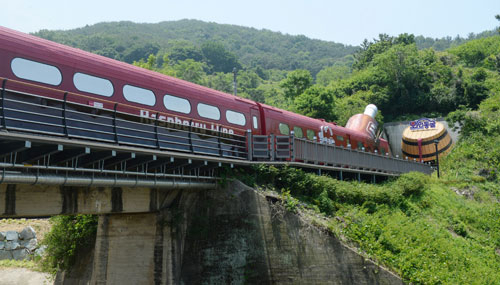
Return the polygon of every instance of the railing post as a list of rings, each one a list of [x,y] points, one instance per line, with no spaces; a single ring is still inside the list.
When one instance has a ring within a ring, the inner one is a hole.
[[[189,131],[188,135],[189,139],[190,152],[193,153],[194,151],[194,149],[192,141],[192,120],[190,120],[189,125]]]
[[[252,161],[253,159],[253,143],[252,134],[250,129],[248,129],[247,132],[247,142],[248,160]]]
[[[274,136],[272,133],[270,136],[270,160],[273,161],[275,160],[275,151],[274,140]]]
[[[160,149],[160,147],[161,149],[159,140],[158,127],[159,114],[157,111],[155,119],[155,131],[156,145],[158,149]]]
[[[5,114],[5,87],[7,80],[8,79],[4,79],[2,83],[1,98],[2,102],[1,107],[2,114],[1,126],[2,128],[7,129]]]
[[[113,129],[115,142],[117,143],[119,142],[118,138],[117,129],[116,116],[118,103],[116,103],[114,104],[113,119]]]
[[[319,154],[318,150],[319,148],[319,142],[315,142],[315,147],[314,162],[316,164],[318,164],[319,158]]]
[[[295,141],[294,131],[291,131],[290,136],[290,153],[289,151],[290,156],[290,160],[293,161],[295,160],[295,152],[294,143],[295,145],[294,139]]]
[[[223,155],[223,153],[221,139],[221,132],[218,132],[218,140],[219,156],[222,157]]]
[[[65,92],[63,98],[63,119],[64,133],[65,137],[68,137],[69,135],[67,125],[66,113],[67,105],[67,98],[68,92]]]

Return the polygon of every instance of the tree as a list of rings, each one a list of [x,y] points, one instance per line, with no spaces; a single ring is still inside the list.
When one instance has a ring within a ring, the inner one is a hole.
[[[207,76],[205,82],[206,80],[206,86],[213,89],[228,93],[232,93],[233,91],[233,75],[229,73],[217,72],[215,73]]]
[[[231,72],[234,68],[241,69],[241,65],[238,61],[236,56],[232,53],[226,50],[222,44],[218,42],[208,41],[202,44],[201,49],[203,56],[208,65],[211,67],[213,72],[222,72],[226,73]]]
[[[368,66],[372,61],[376,55],[381,54],[388,50],[395,45],[411,45],[415,44],[415,36],[411,34],[404,33],[399,35],[398,37],[392,37],[386,34],[379,34],[379,38],[374,40],[374,42],[369,42],[365,39],[362,44],[360,49],[355,55],[355,62],[353,66],[354,68],[359,70]]]
[[[249,91],[258,87],[261,81],[260,77],[257,74],[257,73],[251,70],[243,70],[238,72],[237,77],[237,82],[238,90],[240,90],[244,92],[249,92]]]
[[[157,71],[156,64],[156,57],[154,54],[150,54],[146,62],[142,59],[139,61],[134,61],[133,64],[134,65],[147,69]]]
[[[304,92],[295,98],[294,103],[294,110],[299,113],[309,117],[318,118],[322,118],[328,121],[332,121],[337,118],[333,112],[334,104],[334,100],[331,91],[324,87],[316,85],[309,88]]]
[[[155,54],[159,51],[159,46],[156,44],[149,43],[146,43],[142,44],[138,44],[134,46],[128,48],[124,53],[123,60],[126,62],[131,63],[135,61],[138,61],[144,58],[145,58],[151,54]]]
[[[485,81],[487,77],[487,74],[485,70],[480,68],[474,72],[470,78],[465,84],[465,100],[466,106],[476,109],[479,104],[482,100],[488,97],[489,88],[485,86]]]
[[[174,65],[173,67],[175,71],[176,77],[192,82],[198,84],[202,84],[202,80],[205,75],[204,68],[204,63],[194,61],[193,59],[188,59],[183,61],[179,61],[178,64]]]
[[[281,81],[280,85],[284,90],[285,97],[289,100],[293,101],[295,98],[301,94],[312,85],[313,79],[309,71],[307,70],[298,69],[288,73],[286,79]]]
[[[323,86],[326,86],[331,83],[329,82],[336,81],[347,78],[351,75],[351,70],[349,67],[336,65],[336,66],[327,67],[321,70],[316,76],[316,80],[317,84],[319,84]]]
[[[200,48],[195,46],[195,45],[187,41],[176,41],[173,46],[169,52],[169,58],[174,62],[182,61],[188,59],[192,59],[195,61],[202,61],[203,57],[202,53]]]

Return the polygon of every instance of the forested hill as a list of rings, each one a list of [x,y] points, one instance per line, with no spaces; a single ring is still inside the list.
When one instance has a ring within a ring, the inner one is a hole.
[[[352,61],[351,55],[356,51],[356,47],[326,41],[310,39],[302,35],[294,36],[271,31],[232,25],[211,23],[195,20],[182,20],[148,24],[141,24],[129,22],[108,22],[66,31],[51,31],[45,30],[39,31],[34,35],[130,63],[146,58],[151,54],[160,54],[169,53],[173,50],[183,50],[191,55],[192,59],[198,60],[198,49],[206,42],[214,42],[221,43],[227,50],[235,55],[241,64],[248,66],[259,66],[265,69],[278,69],[283,70],[306,69],[315,74],[324,67],[333,65],[335,62],[343,60]]]
[[[129,63],[147,58],[150,54],[154,54],[161,60],[163,54],[178,54],[181,60],[190,58],[198,62],[202,56],[200,49],[205,42],[213,42],[222,44],[225,49],[236,56],[239,63],[251,67],[260,67],[264,69],[292,70],[299,69],[307,69],[314,75],[327,66],[338,65],[345,65],[350,66],[354,60],[352,55],[360,48],[343,44],[319,40],[310,39],[302,35],[294,36],[271,31],[232,25],[212,23],[195,20],[180,20],[151,24],[127,22],[105,22],[66,31],[57,31],[41,30],[34,35]],[[436,50],[442,50],[459,45],[469,40],[487,37],[494,35],[496,31],[486,31],[476,35],[470,33],[466,39],[459,36],[437,39],[421,36],[414,38],[418,48],[432,48]]]

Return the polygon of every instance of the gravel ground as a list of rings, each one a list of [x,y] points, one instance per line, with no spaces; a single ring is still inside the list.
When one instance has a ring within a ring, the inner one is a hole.
[[[0,285],[50,285],[54,284],[54,283],[49,274],[45,273],[31,271],[27,269],[23,268],[0,268]]]

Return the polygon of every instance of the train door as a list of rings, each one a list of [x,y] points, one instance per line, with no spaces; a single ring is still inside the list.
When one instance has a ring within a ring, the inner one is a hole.
[[[263,122],[261,122],[261,118],[259,110],[257,107],[251,107],[250,112],[250,116],[252,131],[253,134],[259,134],[257,135],[263,134],[264,130],[263,129]]]

